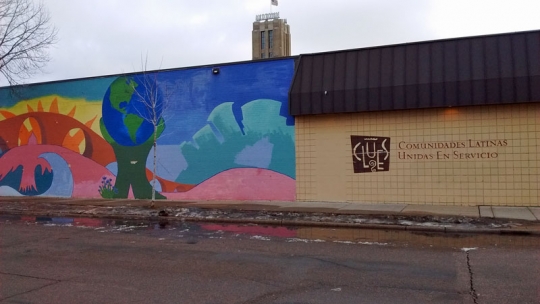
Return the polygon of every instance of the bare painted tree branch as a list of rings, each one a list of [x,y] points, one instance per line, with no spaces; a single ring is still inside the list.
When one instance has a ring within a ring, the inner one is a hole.
[[[41,70],[50,59],[47,49],[52,45],[56,43],[57,31],[51,24],[50,15],[41,2],[36,4],[31,0],[0,0],[0,72],[10,85],[15,85],[27,79]]]

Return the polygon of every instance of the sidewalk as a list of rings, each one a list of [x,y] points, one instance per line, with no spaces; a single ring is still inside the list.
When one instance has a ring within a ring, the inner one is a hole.
[[[540,235],[540,207],[459,206],[422,205],[404,204],[367,204],[355,203],[251,201],[247,202],[235,201],[156,201],[154,209],[149,208],[150,200],[133,200],[119,199],[115,200],[97,199],[69,199],[34,197],[0,197],[0,214],[24,214],[73,217],[109,217],[125,219],[141,219],[164,218],[176,220],[283,225],[307,225],[331,227],[332,226],[380,229],[419,230],[446,232],[504,233],[510,231],[521,233],[533,232]]]
[[[242,210],[257,210],[303,212],[317,212],[335,214],[368,214],[380,215],[384,214],[415,215],[430,215],[453,216],[460,216],[478,218],[513,219],[540,222],[540,207],[509,207],[487,206],[452,206],[430,205],[396,204],[374,203],[370,204],[352,203],[310,202],[250,202],[246,203],[234,202],[193,202],[185,205],[190,206],[204,208],[212,207],[217,208],[234,208]]]

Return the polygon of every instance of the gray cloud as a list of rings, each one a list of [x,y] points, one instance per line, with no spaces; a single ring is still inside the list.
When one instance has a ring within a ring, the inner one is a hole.
[[[149,69],[183,67],[226,62],[251,60],[251,30],[255,15],[271,11],[270,0],[153,0],[100,0],[84,1],[62,0],[44,0],[59,31],[59,42],[51,51],[52,60],[45,69],[45,73],[37,75],[28,82],[37,82],[141,71],[141,56],[149,55]],[[279,7],[271,7],[275,11],[279,11],[282,18],[287,18],[291,28],[293,54],[309,53],[453,37],[534,29],[540,29],[540,19],[533,12],[540,12],[540,5],[537,0],[454,0],[450,1],[436,0],[279,0]]]

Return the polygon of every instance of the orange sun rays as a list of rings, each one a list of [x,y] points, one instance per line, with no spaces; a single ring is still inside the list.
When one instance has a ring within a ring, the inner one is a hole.
[[[19,131],[19,136],[18,145],[44,144],[43,141],[43,136],[41,128],[37,120],[33,117],[29,117],[24,122]],[[62,144],[62,146],[75,152],[81,154],[84,152],[86,143],[84,131],[79,128],[71,130],[66,134]],[[37,109],[35,110],[27,103],[27,113],[42,112],[46,112],[40,99],[37,105]],[[55,98],[50,105],[48,112],[50,113],[61,114],[58,105],[58,100]],[[0,110],[0,113],[6,120],[17,115],[4,110]],[[97,115],[85,123],[84,124],[89,128],[91,128],[97,117]],[[76,105],[69,112],[69,113],[65,115],[73,118],[76,112]]]

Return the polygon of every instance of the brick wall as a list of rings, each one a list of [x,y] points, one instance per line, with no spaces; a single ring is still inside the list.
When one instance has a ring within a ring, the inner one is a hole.
[[[372,202],[455,205],[484,205],[539,206],[540,147],[540,103],[533,104],[486,106],[326,115],[298,116],[296,120],[297,193],[298,201],[323,201]],[[362,173],[354,173],[353,159],[359,169]],[[351,144],[351,136],[362,136],[355,141]],[[373,157],[377,151],[380,159]],[[352,156],[356,145],[356,157]]]

